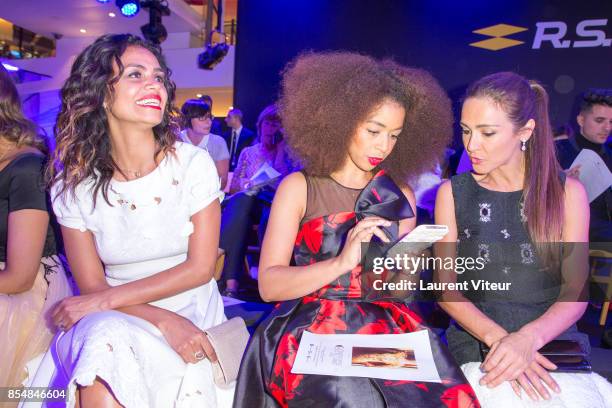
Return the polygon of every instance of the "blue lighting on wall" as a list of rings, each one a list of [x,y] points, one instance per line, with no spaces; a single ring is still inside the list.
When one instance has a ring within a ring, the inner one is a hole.
[[[6,63],[2,63],[3,67],[8,71],[18,71],[19,69],[19,68],[10,64]]]

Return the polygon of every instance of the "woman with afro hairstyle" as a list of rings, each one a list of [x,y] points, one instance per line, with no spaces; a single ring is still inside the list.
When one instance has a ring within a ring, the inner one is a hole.
[[[376,239],[385,242],[394,241],[415,227],[415,196],[405,182],[431,166],[444,150],[451,132],[452,117],[448,98],[435,80],[426,72],[352,53],[336,52],[301,55],[284,70],[279,104],[288,146],[304,166],[304,170],[288,175],[278,187],[263,244],[259,269],[259,289],[263,300],[281,302],[255,333],[242,361],[234,403],[234,407],[307,406],[393,407],[407,406],[434,407],[478,407],[474,393],[442,342],[433,333],[428,335],[442,383],[429,383],[350,377],[296,374],[291,372],[303,331],[321,334],[399,334],[426,329],[419,314],[406,302],[363,299],[361,276],[361,244]],[[293,255],[295,266],[289,266]]]

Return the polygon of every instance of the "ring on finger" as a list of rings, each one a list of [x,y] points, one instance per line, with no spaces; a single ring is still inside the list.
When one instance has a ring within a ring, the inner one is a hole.
[[[205,356],[205,353],[201,350],[194,353],[194,358],[195,356],[196,360],[203,360]]]

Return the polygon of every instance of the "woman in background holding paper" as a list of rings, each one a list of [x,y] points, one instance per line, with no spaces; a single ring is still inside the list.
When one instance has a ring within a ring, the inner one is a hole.
[[[256,218],[259,219],[259,235],[261,241],[266,228],[270,207],[275,191],[283,177],[293,170],[294,165],[289,156],[283,139],[280,119],[275,105],[269,105],[260,113],[257,123],[257,129],[259,142],[252,146],[245,148],[241,153],[231,181],[230,190],[231,197],[225,202],[222,214],[220,245],[225,251],[225,259],[223,271],[223,276],[226,286],[223,295],[237,298],[240,274],[243,268],[247,244],[248,233]]]
[[[396,407],[405,406],[438,407],[478,407],[473,392],[444,345],[433,334],[429,334],[429,341],[442,382],[394,381],[375,378],[297,374],[292,372],[302,333],[379,335],[408,333],[424,329],[421,317],[406,303],[379,300],[365,301],[362,291],[361,244],[376,238],[384,242],[392,241],[416,227],[414,193],[406,186],[401,188],[392,180],[405,180],[427,168],[445,149],[452,122],[449,99],[435,80],[424,71],[402,67],[391,61],[378,62],[369,57],[348,53],[324,53],[300,56],[285,70],[280,105],[287,143],[305,166],[305,171],[289,175],[281,184],[274,200],[262,250],[259,274],[259,287],[262,299],[282,302],[259,327],[243,359],[238,382],[234,407],[307,406]],[[292,255],[296,266],[290,266]]]
[[[575,323],[583,314],[586,304],[581,293],[588,275],[588,203],[584,189],[577,180],[566,178],[556,161],[548,115],[548,95],[541,85],[508,71],[483,77],[468,88],[461,117],[464,144],[475,171],[457,175],[439,188],[435,212],[436,223],[449,226],[449,233],[435,249],[454,254],[458,243],[457,257],[478,256],[485,259],[486,265],[482,271],[467,271],[460,275],[454,271],[441,271],[438,277],[445,281],[478,279],[497,280],[511,283],[511,290],[495,292],[475,291],[467,293],[449,293],[440,304],[455,320],[447,331],[449,347],[475,388],[483,406],[510,407],[519,402],[513,391],[524,399],[554,398],[558,404],[559,385],[547,371],[558,368],[537,351],[555,338],[574,340],[588,355],[589,347],[588,337],[576,330]],[[577,387],[569,387],[566,376],[562,397],[577,401]],[[585,406],[599,406],[597,391],[582,395],[582,402],[589,401]],[[480,349],[483,344],[491,348],[482,365]],[[587,389],[592,383],[581,382],[580,388]]]
[[[261,187],[267,181],[271,181],[275,189],[281,178],[292,170],[293,165],[286,149],[286,145],[282,136],[280,119],[275,105],[268,105],[260,114],[257,121],[257,129],[259,142],[244,149],[241,153],[235,170],[233,174],[230,190],[230,194],[251,190]],[[260,171],[268,169],[269,176],[259,181],[253,179]]]

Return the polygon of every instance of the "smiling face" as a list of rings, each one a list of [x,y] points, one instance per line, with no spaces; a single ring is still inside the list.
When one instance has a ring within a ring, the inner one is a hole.
[[[612,107],[600,104],[598,105],[594,105],[578,115],[577,120],[580,127],[581,134],[588,140],[594,143],[601,144],[606,142],[612,130]]]
[[[168,96],[164,83],[164,73],[154,54],[142,47],[129,46],[120,59],[125,70],[114,85],[114,89],[107,111],[109,124],[111,128],[125,123],[140,124],[148,128],[152,128],[162,122],[164,112]],[[114,64],[114,76],[119,75],[119,67]]]
[[[351,163],[363,171],[370,172],[389,156],[396,144],[404,123],[405,115],[405,108],[395,101],[386,99],[370,114],[364,122],[359,125],[349,147],[348,156]]]
[[[535,124],[532,118],[522,128],[517,129],[508,116],[492,99],[485,97],[471,97],[464,102],[461,115],[461,123],[464,146],[470,158],[474,171],[479,174],[487,174],[503,165],[514,164],[520,165],[523,155],[520,148],[522,140],[527,141],[533,132]]]

